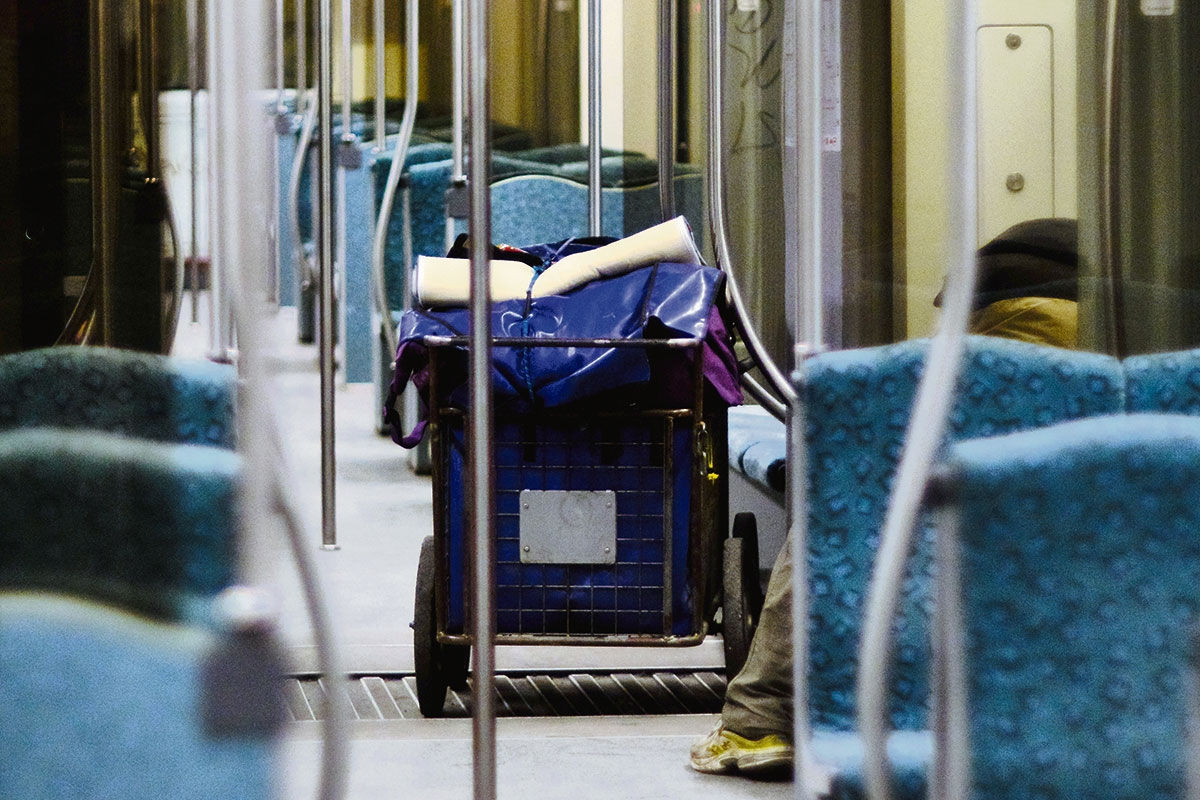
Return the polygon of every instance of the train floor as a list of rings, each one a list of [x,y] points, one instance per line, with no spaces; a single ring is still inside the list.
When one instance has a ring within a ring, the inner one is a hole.
[[[342,385],[335,391],[337,549],[322,549],[320,538],[320,383],[316,347],[297,342],[294,309],[284,308],[270,322],[270,412],[282,422],[292,481],[311,524],[311,549],[326,596],[347,681],[318,680],[312,629],[281,529],[258,536],[259,580],[273,586],[282,599],[281,631],[294,675],[285,688],[291,715],[282,747],[282,798],[314,797],[318,785],[324,696],[335,691],[355,718],[351,721],[349,800],[397,797],[470,798],[473,784],[470,692],[450,693],[446,719],[425,720],[417,711],[413,687],[412,615],[417,557],[421,541],[433,531],[430,480],[409,470],[405,451],[375,432],[374,390],[367,384]],[[714,725],[725,685],[720,640],[711,636],[697,648],[497,647],[497,796],[563,798],[781,798],[793,796],[792,784],[700,775],[686,767],[688,746]],[[202,356],[208,346],[204,326],[183,320],[175,353]]]

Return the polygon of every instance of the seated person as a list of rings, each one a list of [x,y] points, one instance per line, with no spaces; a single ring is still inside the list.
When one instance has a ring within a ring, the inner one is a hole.
[[[791,540],[787,540],[773,568],[759,622],[744,667],[729,683],[719,724],[691,747],[690,766],[699,772],[775,776],[790,771],[794,760],[791,624],[792,592]],[[978,253],[979,275],[968,332],[1003,337],[1066,348],[1076,347],[1077,255],[1077,222],[1072,219],[1037,219],[1016,224],[982,247]],[[941,306],[940,291],[933,304]]]

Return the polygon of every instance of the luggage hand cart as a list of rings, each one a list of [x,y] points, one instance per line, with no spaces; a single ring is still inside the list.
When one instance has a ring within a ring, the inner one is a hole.
[[[566,353],[593,348],[641,348],[651,359],[687,362],[690,389],[668,403],[609,392],[558,408],[497,409],[493,469],[496,488],[496,644],[541,645],[691,646],[699,644],[713,628],[725,593],[737,595],[725,605],[725,625],[746,629],[743,619],[727,619],[745,612],[758,580],[757,570],[723,567],[722,549],[727,530],[726,407],[706,386],[701,354],[704,338],[627,339],[605,338],[492,338],[494,348],[558,348]],[[428,428],[432,446],[434,534],[423,542],[418,568],[413,629],[418,702],[425,717],[442,716],[447,688],[465,686],[471,646],[469,528],[465,481],[469,411],[448,399],[447,378],[458,379],[466,336],[424,336],[428,358]],[[742,664],[750,639],[737,636],[726,638],[727,663]]]

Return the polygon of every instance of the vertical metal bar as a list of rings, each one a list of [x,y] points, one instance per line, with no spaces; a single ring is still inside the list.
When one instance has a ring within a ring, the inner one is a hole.
[[[675,150],[676,54],[678,44],[676,19],[677,15],[677,0],[659,0],[658,35],[658,111],[657,144],[658,173],[661,216],[664,221],[675,217],[675,196],[674,173]]]
[[[352,120],[353,72],[352,33],[352,12],[353,0],[341,0],[340,5],[341,10],[342,94],[341,112],[342,116],[342,141],[353,141]]]
[[[496,793],[496,767],[494,670],[495,594],[493,575],[494,547],[493,403],[491,381],[490,285],[490,191],[488,186],[490,100],[488,75],[489,55],[489,12],[487,0],[471,0],[467,22],[468,44],[472,57],[468,67],[470,115],[470,247],[471,277],[470,406],[471,502],[473,530],[473,609],[474,677],[473,750],[475,800],[494,800]]]
[[[602,107],[601,88],[601,13],[600,0],[589,0],[588,33],[587,51],[588,57],[588,130],[589,233],[592,237],[602,235],[601,152],[602,148],[601,115]]]
[[[286,111],[284,97],[286,85],[285,70],[284,44],[286,36],[285,29],[285,0],[276,0],[274,8],[275,68],[275,82],[277,90],[276,99],[276,113],[282,116]]]
[[[190,235],[188,259],[188,274],[191,291],[190,320],[192,324],[199,324],[199,294],[200,288],[198,236],[199,216],[198,167],[198,119],[199,63],[198,18],[198,0],[187,0],[186,17],[188,44],[189,117],[190,151]]]
[[[788,251],[785,262],[797,266],[797,275],[794,311],[796,344],[802,349],[797,358],[823,350],[824,328],[822,308],[822,231],[821,68],[821,0],[805,0],[785,10],[785,26],[791,21],[787,34],[794,44],[794,65],[785,70],[784,136],[785,186],[786,205],[795,211],[789,215],[786,240]]]
[[[794,477],[786,482],[788,538],[785,546],[792,548],[792,631],[793,741],[797,743],[797,752],[806,751],[809,738],[809,723],[807,686],[809,663],[808,631],[809,617],[807,544],[808,526],[808,500],[807,491],[808,457],[805,437],[806,421],[806,406],[801,398],[789,403],[786,424],[786,462],[789,475]],[[801,759],[795,765],[795,797],[799,800],[810,800],[810,783],[804,774],[805,762]],[[805,364],[799,361],[796,373],[798,388],[803,392]],[[819,106],[812,111],[819,112]]]
[[[310,8],[310,0],[295,0],[296,6],[295,26],[297,71],[296,76],[297,93],[296,110],[297,115],[303,115],[307,109],[308,95],[306,91],[309,87],[307,58],[308,52],[307,18]]]
[[[947,174],[951,176],[947,200],[947,286],[939,328],[932,342],[917,392],[881,535],[881,542],[868,593],[864,629],[859,652],[859,723],[864,745],[864,775],[871,800],[889,800],[891,785],[886,751],[888,690],[892,623],[899,601],[907,558],[912,546],[917,517],[934,457],[941,443],[957,385],[975,281],[977,225],[976,11],[973,3],[947,5],[947,60],[945,68],[950,106],[947,110]]]
[[[1121,266],[1117,248],[1116,172],[1119,164],[1116,151],[1116,129],[1118,66],[1119,62],[1117,57],[1119,6],[1118,0],[1109,0],[1106,4],[1103,72],[1103,97],[1100,168],[1101,210],[1099,222],[1100,242],[1100,269],[1105,295],[1103,309],[1106,351],[1120,357],[1126,354],[1124,311],[1122,304]]]
[[[375,150],[383,153],[386,145],[386,7],[385,0],[373,0],[373,37],[375,52]]]
[[[333,285],[333,210],[331,204],[333,192],[332,94],[332,0],[318,0],[318,114],[320,121],[317,199],[320,208],[319,243],[320,322],[318,333],[321,387],[322,523],[322,549],[337,549],[336,522],[335,398]]]
[[[92,234],[95,270],[99,279],[99,343],[112,344],[112,295],[119,202],[116,154],[121,145],[118,140],[116,103],[110,99],[116,77],[117,55],[115,48],[120,39],[114,4],[101,0],[93,0],[90,7],[92,21],[90,94],[91,98],[91,138],[93,223]]]
[[[452,0],[452,166],[451,183],[462,183],[465,179],[464,138],[463,119],[464,115],[465,77],[464,26],[465,24],[463,4],[469,0]]]
[[[664,636],[670,636],[673,631],[673,593],[674,589],[673,576],[673,556],[675,481],[675,416],[667,415],[664,420],[663,427],[664,440],[663,464],[661,470],[663,485],[663,554],[662,558],[663,574],[661,587],[662,591],[663,631]],[[689,481],[694,488],[693,494],[699,490],[698,482],[694,479],[698,465],[692,464],[688,476]],[[698,458],[697,448],[692,447],[692,458]],[[693,420],[693,432],[697,429],[696,420]],[[689,528],[697,523],[689,520]]]

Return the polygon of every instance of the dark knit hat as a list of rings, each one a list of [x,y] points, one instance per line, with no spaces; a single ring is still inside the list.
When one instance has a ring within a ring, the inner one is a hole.
[[[978,250],[978,275],[973,307],[977,310],[999,300],[1030,296],[1077,300],[1078,243],[1078,225],[1076,219],[1060,218],[1045,218],[1025,221],[1010,227]],[[940,307],[943,293],[939,292],[933,304]]]

